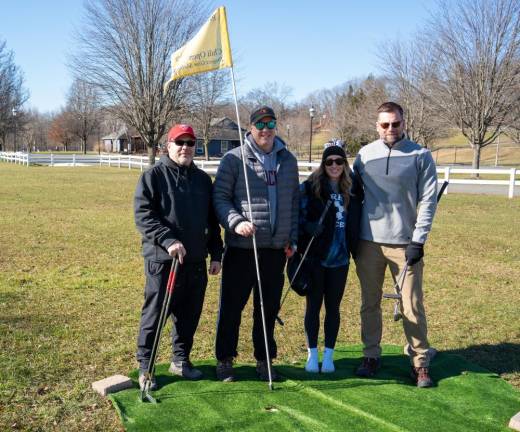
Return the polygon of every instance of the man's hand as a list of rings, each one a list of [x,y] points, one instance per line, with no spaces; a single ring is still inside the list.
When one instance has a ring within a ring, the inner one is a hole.
[[[235,228],[235,232],[240,235],[244,237],[249,237],[253,235],[256,231],[256,228],[251,222],[247,221],[241,221]]]
[[[167,251],[169,255],[173,257],[177,257],[179,260],[180,264],[183,264],[183,259],[186,254],[186,251],[183,245],[180,241],[176,240],[168,249]]]
[[[293,256],[297,249],[297,247],[295,244],[289,245],[288,243],[284,249],[284,250],[286,257],[286,258],[290,258]]]
[[[412,266],[420,261],[424,255],[424,245],[420,243],[416,242],[411,242],[407,247],[405,253],[405,257],[409,266]]]
[[[211,275],[216,275],[220,272],[221,268],[221,263],[218,261],[211,261],[209,267],[208,273]]]

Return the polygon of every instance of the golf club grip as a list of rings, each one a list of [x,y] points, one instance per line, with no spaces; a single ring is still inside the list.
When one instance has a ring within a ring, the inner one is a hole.
[[[437,195],[437,203],[439,202],[442,197],[443,194],[449,183],[446,179],[441,186]]]

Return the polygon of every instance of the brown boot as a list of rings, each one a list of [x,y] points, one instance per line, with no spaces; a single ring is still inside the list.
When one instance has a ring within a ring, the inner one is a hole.
[[[434,385],[433,381],[429,375],[429,367],[413,367],[412,365],[411,376],[412,379],[419,388],[426,388],[431,387]]]
[[[357,376],[366,378],[375,376],[381,366],[381,362],[380,358],[376,358],[364,357],[361,365],[357,368],[356,372],[355,372]]]

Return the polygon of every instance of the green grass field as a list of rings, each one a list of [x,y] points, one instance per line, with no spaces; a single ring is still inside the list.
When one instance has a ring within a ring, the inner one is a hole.
[[[110,402],[97,396],[90,388],[91,382],[116,373],[127,374],[136,367],[134,355],[143,286],[142,263],[139,237],[133,225],[132,196],[139,172],[106,168],[68,168],[26,167],[2,163],[0,167],[0,362],[0,430],[119,431],[121,424]],[[519,200],[498,196],[449,195],[443,198],[426,248],[425,295],[431,344],[440,350],[459,355],[499,375],[520,389],[520,285]],[[290,294],[282,313],[287,325],[277,329],[280,363],[301,362],[305,356],[305,341],[302,327],[303,301]],[[219,278],[212,276],[193,352],[193,359],[212,359],[218,296]],[[352,267],[343,303],[339,344],[359,344],[359,286]],[[239,350],[241,362],[252,362],[250,306],[244,312]],[[392,303],[386,303],[384,343],[403,345],[402,327],[392,321]],[[164,364],[169,359],[166,334],[158,360]]]
[[[218,382],[215,377],[214,362],[202,361],[197,364],[206,376],[201,381],[191,382],[167,374],[167,364],[159,365],[157,377],[160,387],[154,394],[158,401],[156,405],[140,402],[137,388],[122,391],[111,396],[127,432],[171,432],[174,423],[181,431],[244,431],[255,432],[272,430],[289,432],[342,431],[358,432],[373,431],[385,432],[408,431],[448,431],[452,432],[497,431],[507,432],[507,423],[520,404],[520,393],[493,374],[453,354],[439,353],[432,364],[432,372],[440,378],[436,388],[425,390],[410,386],[409,361],[398,346],[383,346],[382,362],[384,366],[375,379],[363,379],[355,376],[354,371],[362,355],[361,346],[339,345],[336,349],[336,374],[308,374],[303,369],[303,362],[277,366],[283,380],[275,383],[273,392],[266,389],[266,383],[257,381],[252,364],[241,364],[236,367],[239,381],[231,384]],[[135,370],[131,376],[138,376]]]

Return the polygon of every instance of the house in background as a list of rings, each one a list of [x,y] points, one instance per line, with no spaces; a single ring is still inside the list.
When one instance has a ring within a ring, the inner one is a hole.
[[[125,154],[146,152],[146,147],[140,135],[135,131],[130,130],[124,127],[119,130],[103,137],[102,136],[103,149],[105,152],[114,153],[125,153]]]
[[[234,121],[227,117],[212,119],[210,126],[210,134],[211,138],[208,144],[208,155],[211,157],[221,157],[228,151],[240,145],[239,130],[238,126]],[[196,148],[195,152],[196,156],[204,156],[203,140],[197,138]],[[241,133],[243,134],[247,131],[241,127]]]

